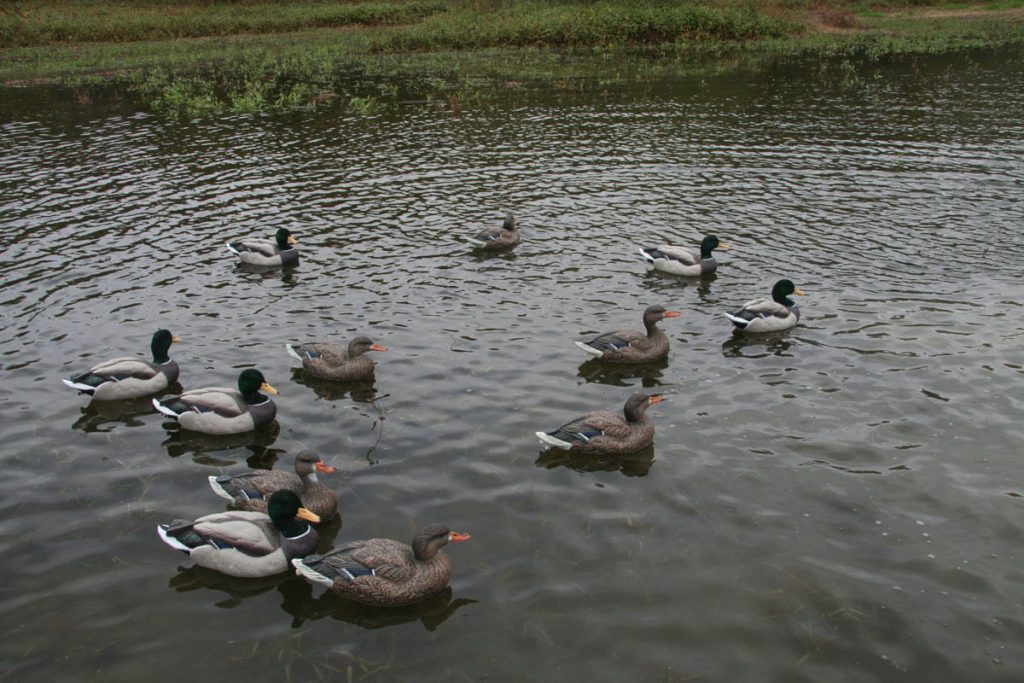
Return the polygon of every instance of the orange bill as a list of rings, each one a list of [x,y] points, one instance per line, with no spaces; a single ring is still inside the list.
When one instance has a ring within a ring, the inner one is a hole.
[[[383,352],[388,350],[387,347],[375,343],[371,345],[370,349],[374,351]]]
[[[298,241],[294,236],[290,235],[289,235],[287,239],[288,244],[289,244],[293,245],[298,243]]]
[[[672,310],[669,310],[665,312],[664,317],[668,318],[673,317],[679,317],[681,314],[681,312]]]
[[[322,461],[318,461],[315,465],[316,471],[321,473],[328,474],[334,473],[337,470],[333,467],[328,465]]]
[[[271,394],[272,395],[277,395],[280,393],[275,388],[267,383],[265,382],[260,385],[260,390]]]
[[[467,541],[471,538],[470,534],[458,533],[460,532],[452,531],[449,534],[449,542],[456,542]]]
[[[321,520],[319,516],[309,510],[305,508],[299,508],[296,514],[296,517],[309,521],[313,523],[319,523]]]

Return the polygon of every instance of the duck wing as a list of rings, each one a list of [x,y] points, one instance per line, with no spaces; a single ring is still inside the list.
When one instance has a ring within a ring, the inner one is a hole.
[[[160,372],[155,365],[142,359],[126,357],[113,359],[93,366],[89,371],[76,377],[72,377],[70,381],[77,384],[86,384],[94,387],[108,381],[119,381],[131,378],[146,380],[153,378]]]
[[[212,489],[218,495],[237,504],[255,500],[262,501],[275,491],[287,489],[301,495],[304,491],[303,481],[296,473],[274,470],[259,471],[232,475],[210,476],[208,480]]]
[[[323,559],[335,569],[340,571],[352,579],[362,575],[375,575],[394,582],[402,582],[410,580],[416,573],[416,563],[411,547],[390,539],[374,538],[353,542],[344,547],[325,555]]]
[[[234,254],[250,253],[257,254],[266,257],[273,257],[279,254],[280,250],[275,242],[267,239],[251,237],[249,238],[241,238],[227,242],[228,247]]]
[[[748,320],[752,320],[756,318],[763,318],[774,317],[787,318],[790,314],[790,309],[786,306],[770,298],[765,297],[753,300],[747,303],[738,311],[732,315]]]
[[[663,259],[671,261],[676,261],[683,265],[699,265],[700,261],[700,251],[692,248],[666,245],[656,247],[642,247],[642,252],[649,256],[651,260]]]
[[[592,439],[603,436],[620,436],[628,432],[628,427],[622,417],[610,411],[595,411],[576,418],[547,433],[554,438],[568,443],[577,442],[588,442]]]
[[[215,541],[253,555],[266,555],[279,549],[281,545],[280,535],[274,527],[269,517],[265,513],[246,511],[234,511],[222,513],[216,513],[199,518],[192,524],[192,530],[207,540]]]
[[[223,417],[236,417],[248,412],[249,407],[240,392],[231,388],[219,387],[211,387],[188,391],[175,398],[177,402],[184,405],[185,409],[200,413],[213,412]],[[173,408],[171,404],[164,399],[160,401]]]
[[[302,361],[320,361],[329,364],[339,364],[349,360],[347,346],[328,342],[314,342],[316,343],[294,344],[287,345],[290,354]]]
[[[647,335],[637,331],[631,330],[622,330],[603,334],[582,343],[596,350],[605,351],[616,351],[631,345],[643,348],[648,340]]]

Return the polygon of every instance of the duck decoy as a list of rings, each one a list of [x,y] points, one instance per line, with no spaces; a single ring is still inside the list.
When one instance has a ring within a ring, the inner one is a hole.
[[[184,429],[207,434],[219,435],[236,434],[253,430],[272,421],[276,415],[276,406],[270,398],[260,393],[261,390],[277,396],[278,391],[266,382],[261,372],[251,368],[242,371],[238,378],[238,390],[222,387],[203,388],[187,391],[180,395],[171,395],[153,399],[153,406],[163,414],[175,418]]]
[[[323,585],[339,595],[363,604],[377,606],[398,606],[411,604],[425,599],[447,588],[451,572],[451,562],[441,548],[449,543],[470,540],[470,535],[453,531],[441,524],[431,524],[415,535],[411,546],[390,539],[374,538],[352,542],[343,547],[321,555],[314,555],[292,561],[297,574],[314,584]]]
[[[622,363],[643,363],[655,361],[667,356],[669,349],[669,341],[667,335],[656,324],[663,319],[680,316],[680,312],[666,309],[660,305],[651,305],[644,311],[643,320],[647,333],[631,330],[622,330],[603,334],[586,341],[575,341],[577,346],[588,353],[604,361]]]
[[[596,455],[618,455],[632,453],[641,449],[653,442],[655,430],[653,422],[644,414],[649,406],[664,401],[664,397],[636,392],[626,401],[622,415],[612,411],[593,411],[578,417],[553,430],[535,433],[544,445],[571,450],[578,453]]]
[[[487,229],[467,239],[474,248],[493,251],[509,249],[517,245],[521,240],[521,236],[518,230],[518,221],[512,213],[507,213],[501,228]]]
[[[64,384],[83,393],[91,395],[98,400],[120,400],[143,397],[164,390],[178,379],[179,367],[168,355],[171,344],[182,340],[165,329],[159,329],[154,334],[151,341],[152,362],[135,357],[116,358],[96,365],[84,373],[62,380]]]
[[[737,329],[752,333],[781,331],[794,327],[800,318],[800,310],[794,301],[787,297],[792,294],[805,295],[804,291],[796,287],[793,282],[787,279],[781,279],[773,286],[771,298],[761,298],[750,301],[734,313],[726,313],[725,316],[734,324]]]
[[[302,362],[304,368],[313,376],[322,379],[341,381],[352,381],[372,379],[376,363],[364,354],[369,351],[386,352],[387,348],[374,342],[366,336],[360,336],[351,340],[347,346],[329,342],[319,342],[299,344],[286,344],[285,348],[292,357]]]
[[[298,241],[287,228],[279,228],[276,233],[274,240],[254,237],[240,238],[227,242],[227,248],[238,257],[242,263],[255,266],[289,266],[298,262],[298,251],[295,245]]]
[[[712,252],[716,249],[729,250],[730,245],[720,242],[715,235],[708,235],[703,238],[699,248],[666,245],[655,247],[638,247],[639,253],[657,270],[672,274],[684,276],[697,276],[711,274],[717,270],[718,264]]]
[[[264,470],[232,475],[208,476],[211,489],[219,496],[231,502],[233,509],[267,512],[268,498],[279,490],[289,490],[299,495],[303,507],[317,515],[323,522],[332,519],[338,510],[337,494],[318,480],[318,474],[330,474],[335,472],[335,468],[327,465],[317,454],[310,450],[304,450],[295,457],[294,473],[276,470]]]
[[[288,570],[290,560],[303,557],[316,551],[318,540],[317,532],[306,522],[320,522],[316,515],[302,507],[298,496],[290,491],[278,491],[268,499],[268,513],[248,511],[232,511],[205,515],[193,521],[175,520],[168,524],[158,525],[157,532],[161,539],[173,548],[186,552],[196,564],[236,577],[251,578],[270,576]]]

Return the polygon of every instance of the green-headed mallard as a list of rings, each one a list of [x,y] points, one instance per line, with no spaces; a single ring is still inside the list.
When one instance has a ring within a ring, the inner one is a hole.
[[[648,407],[665,399],[659,395],[648,395],[637,391],[625,402],[623,414],[610,411],[596,411],[584,414],[551,431],[536,433],[541,442],[549,446],[567,449],[583,454],[602,455],[618,455],[632,453],[653,442],[655,430],[653,422],[644,414]]]
[[[669,341],[667,335],[657,327],[657,323],[665,318],[677,317],[681,314],[677,311],[666,310],[662,305],[651,305],[644,311],[643,320],[646,329],[646,333],[632,330],[622,330],[603,334],[586,341],[575,341],[577,346],[588,353],[604,361],[622,363],[644,363],[659,360],[669,353]]]
[[[518,223],[513,213],[508,213],[503,221],[503,225],[499,228],[486,229],[467,239],[475,248],[491,251],[509,249],[520,243],[521,237],[517,227]]]
[[[172,547],[186,552],[196,564],[236,577],[251,578],[269,576],[287,571],[290,560],[303,557],[316,551],[318,540],[317,532],[306,522],[320,522],[316,515],[302,507],[298,496],[290,491],[277,491],[268,500],[268,513],[248,511],[231,511],[203,516],[193,521],[177,520],[157,526],[157,531],[162,540]]]
[[[772,290],[771,298],[761,298],[750,301],[734,313],[725,313],[726,317],[740,330],[753,333],[781,331],[795,326],[800,318],[799,307],[787,297],[792,294],[805,295],[804,291],[798,288],[788,278],[777,281]]]
[[[278,391],[268,384],[259,370],[247,369],[240,373],[238,380],[238,390],[221,387],[204,388],[187,391],[179,396],[171,395],[153,399],[154,406],[162,413],[176,419],[184,429],[208,434],[221,435],[242,433],[253,430],[272,421],[276,415],[276,406],[270,398],[261,394],[261,390],[277,396]]]
[[[331,520],[337,512],[338,504],[336,493],[318,481],[318,474],[330,474],[335,472],[335,468],[327,465],[317,454],[310,450],[304,450],[295,457],[294,473],[277,470],[263,470],[231,475],[208,476],[209,484],[216,494],[229,501],[234,509],[267,512],[267,499],[274,493],[281,490],[289,490],[300,496],[303,507],[317,515],[323,521]]]
[[[304,368],[312,375],[322,379],[340,381],[370,380],[374,374],[375,363],[365,353],[369,351],[385,352],[387,348],[374,342],[366,336],[360,336],[351,340],[347,346],[330,342],[319,342],[299,344],[285,344],[288,354],[302,362]]]
[[[169,350],[172,343],[181,342],[180,338],[173,336],[168,330],[160,329],[155,332],[151,340],[152,362],[135,357],[116,358],[96,365],[84,373],[62,380],[65,385],[90,395],[99,400],[120,400],[143,397],[164,390],[178,379],[179,369],[177,363],[169,358]]]
[[[287,266],[295,264],[298,260],[298,251],[295,247],[297,240],[287,228],[280,228],[276,233],[274,240],[253,237],[241,238],[229,241],[226,246],[232,253],[236,254],[242,263],[257,266]]]
[[[330,588],[333,592],[359,603],[376,606],[401,606],[421,601],[443,590],[448,585],[451,572],[451,562],[441,548],[448,543],[470,540],[470,535],[452,531],[443,525],[433,524],[418,533],[410,546],[393,540],[377,538],[350,542],[345,547],[331,551],[323,555],[313,555],[291,561],[297,574],[316,584]]]
[[[722,243],[715,235],[707,235],[702,241],[699,248],[664,245],[657,247],[638,247],[639,253],[657,270],[672,274],[684,276],[699,276],[713,273],[717,270],[718,264],[712,252],[716,248],[724,250],[730,249],[729,245]]]

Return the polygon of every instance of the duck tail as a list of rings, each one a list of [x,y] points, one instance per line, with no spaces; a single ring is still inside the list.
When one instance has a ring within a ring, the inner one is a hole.
[[[96,387],[77,381],[82,378],[72,378],[68,379],[62,378],[62,382],[69,387],[77,390],[84,394],[93,395]]]
[[[657,257],[656,255],[657,251],[655,248],[643,247],[638,247],[638,251],[644,259],[650,263],[654,263]]]
[[[319,555],[312,555],[305,558],[296,558],[291,561],[297,575],[302,577],[314,584],[323,586],[329,588],[333,586],[334,579],[317,569],[330,570],[331,565],[323,561],[323,557]]]
[[[233,253],[233,254],[238,255],[241,253],[236,243],[228,242],[226,244],[227,249]]]
[[[560,430],[556,430],[553,432],[545,432],[539,431],[535,433],[542,443],[549,446],[565,449],[571,449],[572,445],[570,442],[561,439],[556,436]]]
[[[472,246],[477,247],[485,247],[488,243],[476,237],[468,237],[467,240]]]
[[[289,344],[285,344],[285,347],[288,354],[301,362],[305,360],[300,354],[301,346],[297,345]]]
[[[593,347],[584,342],[580,341],[575,341],[575,345],[587,353],[599,358],[604,355],[604,351]]]
[[[729,313],[724,314],[738,329],[744,329],[748,326],[750,321],[737,315]]]
[[[175,520],[168,524],[161,524],[157,526],[157,532],[160,538],[171,547],[190,554],[193,549],[205,542],[203,538],[193,530],[193,522],[185,520]]]
[[[180,396],[169,395],[158,399],[156,398],[152,399],[153,406],[161,413],[170,417],[177,418],[184,412],[188,411],[188,406],[180,401]]]
[[[230,475],[223,475],[219,476],[213,475],[209,475],[208,480],[209,484],[214,493],[220,497],[233,502],[235,497],[223,486],[231,479]]]

